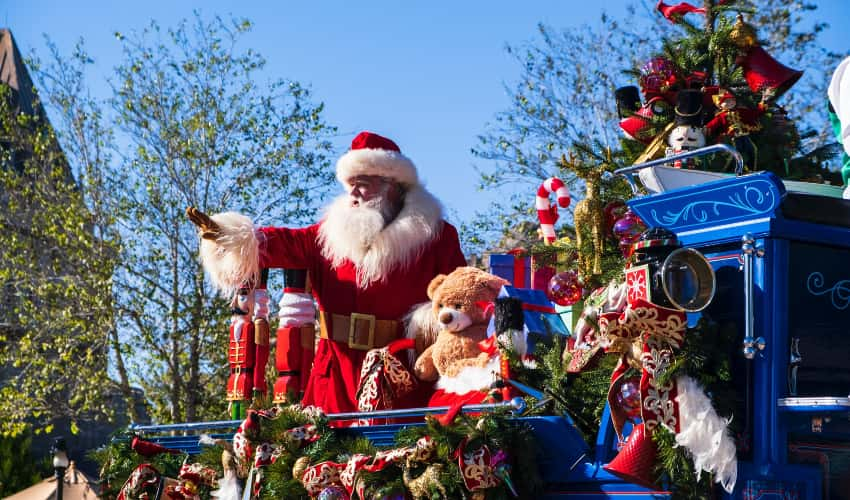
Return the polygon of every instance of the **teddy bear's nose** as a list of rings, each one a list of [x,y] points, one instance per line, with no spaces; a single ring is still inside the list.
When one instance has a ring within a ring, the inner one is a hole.
[[[454,315],[449,311],[445,311],[439,314],[439,320],[442,324],[446,325],[450,324],[453,320],[454,319]]]

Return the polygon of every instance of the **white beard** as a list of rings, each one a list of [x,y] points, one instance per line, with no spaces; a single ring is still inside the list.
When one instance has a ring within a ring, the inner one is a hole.
[[[364,289],[372,283],[382,281],[394,268],[410,265],[427,244],[441,232],[442,210],[438,202],[424,189],[416,187],[406,193],[402,210],[387,224],[391,211],[382,197],[352,207],[352,198],[347,194],[338,197],[326,208],[326,216],[319,230],[319,240],[323,256],[330,260],[333,267],[338,268],[347,260],[352,261],[357,269],[357,286]]]
[[[343,195],[335,200],[329,207],[327,211],[327,218],[325,225],[331,224],[335,226],[339,238],[350,242],[346,250],[351,253],[347,257],[356,262],[360,262],[367,252],[377,237],[386,225],[385,218],[381,206],[385,204],[380,198],[366,202],[359,201],[359,205],[353,207],[351,196]]]

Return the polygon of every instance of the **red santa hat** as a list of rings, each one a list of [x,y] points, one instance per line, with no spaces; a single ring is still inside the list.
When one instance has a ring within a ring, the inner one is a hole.
[[[354,138],[351,145],[351,149],[340,158],[337,163],[337,179],[345,185],[352,177],[360,175],[370,175],[390,178],[407,187],[417,186],[419,182],[416,167],[410,159],[402,154],[399,147],[390,139],[368,131],[363,131]]]

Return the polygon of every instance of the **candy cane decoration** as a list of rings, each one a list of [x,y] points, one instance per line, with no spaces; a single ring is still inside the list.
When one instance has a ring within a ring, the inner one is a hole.
[[[560,207],[567,208],[570,204],[571,200],[568,187],[558,178],[552,177],[545,180],[538,189],[535,203],[545,243],[550,244],[557,240],[554,225],[558,219],[557,207],[551,206],[549,198],[550,193],[555,192],[557,197],[557,202]]]

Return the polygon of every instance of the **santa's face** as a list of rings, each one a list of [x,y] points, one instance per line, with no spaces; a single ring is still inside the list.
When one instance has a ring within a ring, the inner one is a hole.
[[[359,206],[363,203],[368,202],[376,198],[385,197],[388,190],[389,183],[386,179],[379,176],[356,176],[348,180],[349,192],[352,206]]]
[[[704,133],[702,128],[691,125],[681,125],[676,127],[671,131],[667,141],[668,145],[675,150],[680,151],[684,151],[699,148],[704,146],[706,142]]]

